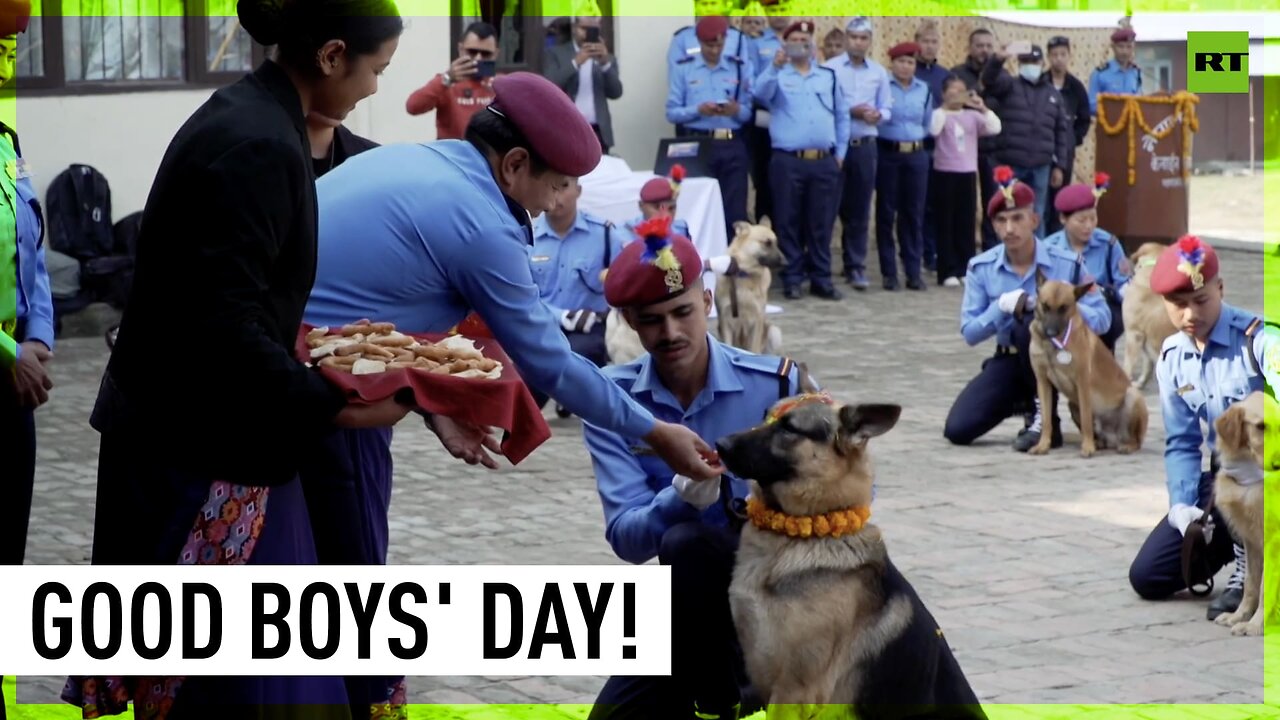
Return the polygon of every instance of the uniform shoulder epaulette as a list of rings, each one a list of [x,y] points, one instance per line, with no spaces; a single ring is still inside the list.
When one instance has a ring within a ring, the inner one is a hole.
[[[688,55],[677,60],[675,64],[681,65],[694,62],[695,57],[691,55]]]
[[[1052,245],[1046,244],[1046,248],[1049,254],[1061,260],[1065,260],[1074,263],[1079,260],[1078,256],[1073,252],[1067,250],[1057,245]]]
[[[972,267],[979,265],[992,263],[996,260],[1001,246],[996,246],[974,256],[969,262],[969,266]]]
[[[732,346],[725,345],[724,349],[733,365],[771,375],[779,374],[780,363],[784,360],[777,356],[761,355],[742,350]]]
[[[673,37],[680,35],[683,32],[692,28],[694,26],[690,25],[688,26],[684,26],[680,28],[673,33]]]
[[[612,223],[608,220],[595,215],[589,212],[581,211],[582,217],[588,222],[603,226],[613,227]]]
[[[1095,68],[1097,71],[1101,71],[1105,70],[1109,67],[1110,61],[1105,61]]]
[[[1169,344],[1167,340],[1162,350],[1160,357],[1160,362],[1164,362],[1167,356],[1172,350],[1176,349],[1174,345]]]

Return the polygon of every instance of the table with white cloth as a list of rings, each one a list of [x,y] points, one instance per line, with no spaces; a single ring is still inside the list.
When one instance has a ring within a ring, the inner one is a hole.
[[[620,227],[640,216],[639,199],[641,188],[648,181],[658,176],[649,171],[633,171],[623,159],[606,155],[591,173],[581,178],[582,194],[578,204],[579,209],[610,221]],[[728,246],[721,191],[717,179],[709,177],[687,177],[681,182],[676,217],[686,221],[696,249],[704,260],[726,254]],[[716,282],[714,272],[704,274],[704,285],[714,291]],[[781,313],[781,308],[769,304],[767,311],[771,314]]]

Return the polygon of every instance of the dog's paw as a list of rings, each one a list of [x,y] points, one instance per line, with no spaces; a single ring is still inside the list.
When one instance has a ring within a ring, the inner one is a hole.
[[[1089,444],[1083,444],[1081,448],[1080,453],[1081,457],[1085,458],[1089,458],[1096,454],[1097,450],[1096,446]]]
[[[1233,636],[1263,636],[1263,624],[1257,620],[1248,622],[1241,622],[1233,625],[1231,631]]]
[[[1233,628],[1238,625],[1243,625],[1247,619],[1242,612],[1238,610],[1231,613],[1223,613],[1215,618],[1214,622],[1219,625]]]
[[[1117,447],[1117,453],[1125,455],[1131,454],[1138,451],[1138,447],[1134,445],[1121,445]]]
[[[1028,455],[1044,455],[1048,453],[1051,448],[1051,443],[1041,442],[1027,450]]]

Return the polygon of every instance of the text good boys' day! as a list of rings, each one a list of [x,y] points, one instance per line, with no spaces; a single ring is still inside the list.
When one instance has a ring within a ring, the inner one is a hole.
[[[20,675],[610,675],[665,675],[670,673],[670,569],[659,566],[240,566],[14,566],[0,569],[0,673]]]

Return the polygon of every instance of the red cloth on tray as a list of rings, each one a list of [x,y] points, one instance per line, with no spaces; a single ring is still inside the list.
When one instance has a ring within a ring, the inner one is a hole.
[[[345,391],[353,402],[371,403],[391,397],[404,390],[412,391],[415,406],[425,411],[482,426],[500,428],[505,431],[501,445],[505,457],[515,466],[551,437],[550,429],[514,364],[494,338],[472,337],[478,350],[485,356],[502,364],[502,373],[498,379],[461,378],[414,369],[389,370],[383,373],[359,375],[316,365],[315,369],[329,381]],[[296,353],[301,362],[311,362],[305,335],[315,327],[304,323],[296,339]],[[450,336],[446,334],[403,333],[425,343],[435,343]]]

